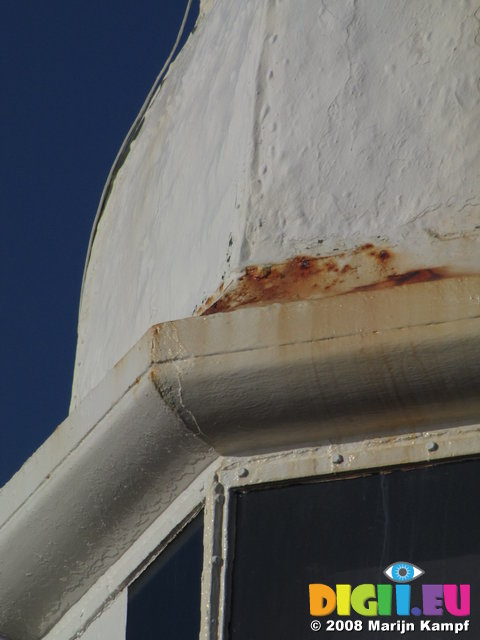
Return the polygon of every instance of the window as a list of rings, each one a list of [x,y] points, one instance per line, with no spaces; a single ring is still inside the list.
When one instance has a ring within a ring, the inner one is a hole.
[[[126,640],[198,640],[200,625],[200,611],[201,579],[203,559],[203,513],[199,513],[180,533],[128,589],[127,629]]]
[[[469,460],[405,470],[396,469],[348,477],[336,477],[295,484],[233,490],[233,501],[229,529],[235,539],[229,560],[230,607],[225,637],[231,640],[264,640],[268,638],[311,639],[316,636],[310,629],[309,584],[322,583],[327,585],[346,584],[353,585],[390,583],[383,572],[391,564],[399,561],[411,563],[426,572],[421,579],[411,582],[411,608],[422,603],[422,584],[471,584],[472,637],[478,636],[480,626],[474,616],[480,609],[480,512],[480,459]],[[413,615],[398,616],[394,604],[391,616],[382,617],[382,621],[401,619],[416,622],[415,630],[407,635],[413,640],[425,638],[418,622],[426,618]],[[463,621],[446,613],[443,617],[431,618],[440,621]],[[355,634],[341,629],[334,634],[350,638]],[[451,638],[453,633],[439,631],[434,637]],[[405,637],[400,631],[387,634],[390,639]],[[367,619],[352,612],[351,620],[362,619],[365,626]],[[383,637],[382,631],[368,633],[369,638]],[[334,612],[330,617],[346,620]]]

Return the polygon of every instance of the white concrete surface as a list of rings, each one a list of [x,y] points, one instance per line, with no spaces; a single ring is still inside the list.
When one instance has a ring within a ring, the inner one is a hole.
[[[88,267],[81,307],[72,407],[91,390],[152,324],[190,316],[207,297],[216,295],[220,285],[234,282],[247,265],[266,264],[305,254],[321,256],[351,251],[366,242],[393,249],[402,259],[403,270],[444,266],[460,274],[480,270],[480,84],[480,3],[476,0],[351,0],[245,1],[218,0],[212,3],[172,67],[147,112],[143,126],[113,184],[97,230]]]

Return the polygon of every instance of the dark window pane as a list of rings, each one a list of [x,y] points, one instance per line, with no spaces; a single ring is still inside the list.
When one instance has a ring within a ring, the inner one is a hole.
[[[126,640],[198,640],[200,628],[200,602],[203,555],[203,512],[191,522],[129,588],[128,593],[127,628]]]
[[[237,492],[231,526],[235,531],[235,543],[231,561],[230,612],[227,637],[231,640],[312,639],[320,636],[310,630],[308,583],[322,583],[333,587],[337,584],[393,584],[382,572],[392,563],[400,561],[412,563],[424,571],[424,575],[411,583],[411,607],[422,605],[422,584],[471,584],[471,637],[479,637],[480,587],[480,461],[471,460],[409,470],[400,470],[357,477]],[[352,613],[350,620],[363,620],[363,633],[336,631],[334,636],[380,638],[385,633],[366,630],[368,618]],[[425,631],[420,633],[420,621],[428,617],[409,615],[402,620],[415,623],[415,631],[402,635],[399,631],[386,634],[392,639],[407,636],[412,639],[426,638]],[[464,621],[447,614],[431,619],[439,622]],[[394,597],[392,617],[369,618],[391,622],[402,618],[396,614]],[[454,638],[454,632],[434,632],[437,638]],[[334,611],[329,618],[348,620]],[[322,621],[324,634],[326,618],[317,618]]]

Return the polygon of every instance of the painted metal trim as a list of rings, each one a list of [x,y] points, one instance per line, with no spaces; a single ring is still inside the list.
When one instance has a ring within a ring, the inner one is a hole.
[[[22,501],[13,491],[30,469],[46,464],[42,449],[29,461],[19,478],[3,489],[3,499],[19,505],[0,526],[0,631],[10,640],[35,640],[43,637],[102,577],[132,546],[148,528],[195,480],[216,458],[215,452],[199,438],[190,432],[159,396],[148,372],[138,378],[99,421],[92,426],[80,440],[72,438],[70,452],[54,460],[51,470]],[[69,430],[69,420],[53,435],[47,448],[50,452]],[[171,529],[177,524],[170,521]]]
[[[369,437],[421,431],[446,425],[459,426],[480,421],[480,278],[473,276],[410,285],[385,290],[362,292],[326,299],[249,308],[215,316],[159,325],[160,364],[153,367],[153,378],[161,395],[191,430],[205,438],[221,455],[245,455]]]
[[[13,640],[39,640],[97,583],[213,462],[221,455],[254,456],[267,452],[333,444],[347,448],[351,442],[448,428],[446,434],[480,421],[480,276],[471,276],[416,284],[379,291],[364,291],[333,298],[242,309],[229,313],[170,322],[153,327],[114,368],[0,492],[0,632]]]
[[[196,514],[203,508],[207,494],[219,465],[218,459],[201,473],[195,481],[159,516],[117,562],[109,568],[85,594],[60,620],[42,640],[77,640],[95,622],[119,595],[127,590],[129,585],[152,563],[171,541]]]

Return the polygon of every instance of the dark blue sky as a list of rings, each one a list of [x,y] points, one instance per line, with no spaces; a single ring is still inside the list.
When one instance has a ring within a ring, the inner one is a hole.
[[[2,150],[0,191],[1,233],[1,324],[2,352],[0,470],[1,487],[67,415],[73,372],[80,286],[90,231],[105,181],[120,146],[174,44],[188,0],[81,0],[14,0],[4,2],[0,24],[1,132]],[[190,31],[199,8],[196,0],[186,32]]]

